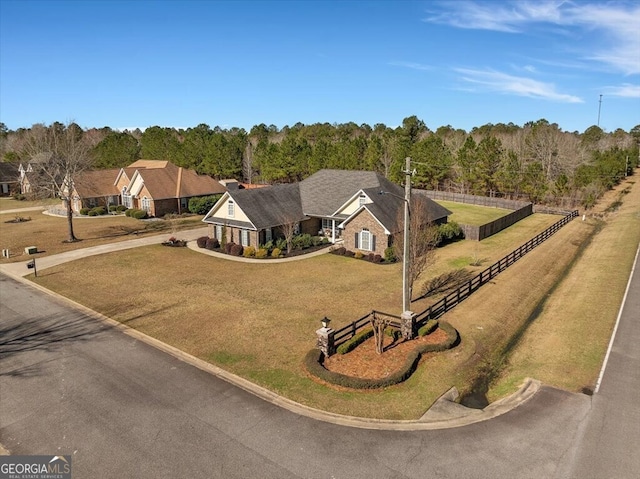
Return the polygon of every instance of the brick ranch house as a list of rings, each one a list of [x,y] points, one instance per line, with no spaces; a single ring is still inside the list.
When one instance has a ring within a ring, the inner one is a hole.
[[[284,235],[285,225],[296,224],[296,232],[327,237],[331,243],[342,242],[347,249],[383,255],[386,248],[391,246],[393,235],[402,230],[402,214],[404,207],[404,189],[376,173],[368,171],[325,170],[319,171],[301,182],[255,189],[228,190],[204,217],[203,221],[211,226],[211,236],[221,240],[226,231],[226,240],[248,246],[257,246]],[[413,192],[425,202],[425,224],[431,222],[437,224],[446,223],[450,211],[436,203],[418,190]]]
[[[169,213],[181,213],[187,210],[189,198],[221,194],[227,190],[221,183],[206,175],[198,175],[195,171],[179,167],[167,161],[149,160],[139,160],[124,168],[84,171],[74,179],[74,187],[72,195],[72,208],[75,213],[79,213],[81,208],[91,208],[96,206],[123,205],[127,207],[146,210],[150,216],[159,217]]]

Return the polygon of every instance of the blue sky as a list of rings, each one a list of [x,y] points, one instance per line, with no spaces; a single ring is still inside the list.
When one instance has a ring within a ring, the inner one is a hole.
[[[257,124],[282,126],[315,122],[400,125],[404,118],[415,114],[433,130],[445,125],[467,130],[490,123],[525,123],[543,118],[567,131],[582,131],[598,122],[605,131],[628,130],[640,123],[640,1],[628,1],[340,1],[66,1],[0,0],[0,120],[12,129],[43,123],[75,121],[83,127],[142,128],[153,126],[193,127],[199,124],[250,129]]]

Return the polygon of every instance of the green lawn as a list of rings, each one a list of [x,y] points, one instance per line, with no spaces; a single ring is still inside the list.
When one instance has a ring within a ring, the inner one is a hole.
[[[437,203],[453,212],[448,221],[453,221],[459,224],[466,224],[475,226],[479,226],[488,223],[504,216],[512,212],[512,210],[466,204],[448,201],[436,200]]]

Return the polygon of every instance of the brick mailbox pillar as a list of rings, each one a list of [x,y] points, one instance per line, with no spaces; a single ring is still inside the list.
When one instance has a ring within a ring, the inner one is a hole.
[[[329,320],[325,317],[322,322],[324,326],[317,330],[316,331],[317,338],[316,347],[324,353],[325,357],[328,357],[335,353],[335,349],[334,336],[335,332],[333,329],[328,327]]]
[[[401,332],[402,336],[405,340],[409,340],[413,339],[416,335],[415,328],[415,320],[416,314],[410,311],[404,311],[401,316]]]

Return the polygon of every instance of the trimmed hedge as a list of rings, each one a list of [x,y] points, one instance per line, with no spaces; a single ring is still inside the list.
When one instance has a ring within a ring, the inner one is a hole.
[[[372,329],[368,329],[356,334],[352,338],[345,342],[340,345],[335,351],[339,354],[345,354],[355,349],[358,345],[362,343],[369,338],[373,336],[374,333]]]
[[[459,336],[457,330],[447,322],[440,322],[440,328],[444,330],[447,335],[447,339],[443,343],[424,345],[413,350],[408,356],[403,366],[397,371],[386,378],[376,379],[366,379],[349,376],[329,371],[323,366],[325,357],[321,350],[315,349],[310,350],[306,355],[304,361],[305,366],[308,372],[322,380],[337,385],[354,389],[373,389],[382,388],[398,384],[408,379],[416,369],[422,354],[430,352],[437,352],[450,349],[457,345],[459,341]]]
[[[418,329],[418,335],[421,336],[425,336],[431,334],[438,326],[438,320],[432,319],[426,322],[423,326]]]

